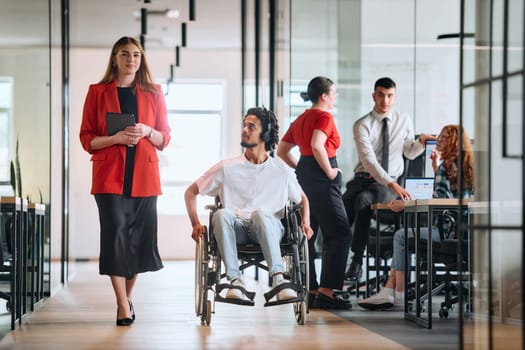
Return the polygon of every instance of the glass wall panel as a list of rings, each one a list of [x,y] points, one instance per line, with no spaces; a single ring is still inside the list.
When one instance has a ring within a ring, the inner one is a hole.
[[[523,104],[524,100],[523,81],[523,2],[500,0],[465,1],[465,23],[474,23],[476,45],[475,54],[471,56],[471,49],[467,43],[462,48],[466,58],[461,69],[469,74],[463,74],[463,101],[462,110],[464,115],[475,114],[475,165],[476,187],[475,202],[471,203],[471,216],[473,244],[473,313],[464,330],[463,347],[477,349],[523,349],[523,343],[523,208]],[[472,76],[468,67],[472,65],[476,67]],[[492,42],[489,34],[492,28]],[[507,32],[509,41],[504,39]],[[509,55],[505,63],[505,54]]]
[[[520,157],[522,154],[522,146],[521,142],[522,138],[523,118],[523,106],[522,102],[523,92],[523,75],[517,75],[508,77],[507,84],[507,95],[504,101],[506,105],[505,115],[506,119],[506,125],[504,130],[506,139],[504,140],[507,154],[514,157]],[[519,168],[520,163],[517,164]]]
[[[275,80],[276,78],[275,104],[274,111],[275,111],[279,121],[281,136],[288,127],[290,111],[290,48],[291,36],[290,32],[291,26],[291,0],[284,0],[280,1],[276,1],[277,11],[275,27]]]
[[[508,3],[509,8],[508,25],[509,30],[508,33],[509,37],[508,42],[509,42],[508,53],[508,68],[509,72],[514,72],[523,68],[523,54],[524,32],[523,28],[524,24],[523,19],[524,8],[525,4],[522,0],[509,0]]]
[[[501,76],[503,73],[503,55],[504,33],[504,13],[505,15],[504,6],[505,0],[494,0],[492,9],[493,13],[492,18],[493,21],[492,26],[492,41],[493,49],[491,50],[492,54],[492,76]]]
[[[243,63],[243,114],[250,106],[254,106],[257,104],[256,91],[256,85],[255,46],[255,20],[254,16],[255,10],[255,0],[243,0],[244,11],[243,16],[244,25],[243,29],[244,47],[243,56],[244,54]]]
[[[21,1],[11,0],[4,0],[0,4],[0,81],[10,81],[11,90],[8,109],[2,104],[3,119],[0,136],[2,145],[0,165],[5,175],[5,162],[17,164],[14,175],[21,180],[14,190],[11,186],[2,187],[1,195],[16,195],[27,199],[31,202],[44,202],[49,209],[51,195],[50,182],[51,136],[50,138],[51,108],[50,99],[51,95],[50,30],[50,0],[33,0],[30,6],[23,6],[24,20],[13,20],[13,13],[19,13]],[[45,276],[46,291],[60,283],[60,273],[57,280],[54,279],[50,286],[49,275]],[[46,222],[46,235],[50,232],[50,221],[48,216]],[[59,231],[53,235],[61,236]],[[50,255],[46,255],[47,263]]]
[[[440,38],[440,35],[459,33],[459,0],[449,0],[437,2],[432,0],[417,1],[415,18],[416,22],[416,32],[415,71],[414,75],[415,87],[415,127],[416,133],[427,133],[438,134],[443,126],[447,124],[459,124],[459,37],[445,38]],[[469,119],[469,123],[464,123],[468,134],[473,135],[473,119]],[[432,20],[437,17],[447,19],[442,21]]]
[[[477,0],[464,0],[463,3],[464,11],[467,15],[463,18],[464,23],[463,34],[468,34],[474,36],[471,38],[464,35],[462,52],[463,56],[463,65],[461,66],[463,75],[462,78],[462,82],[466,84],[472,83],[475,79],[476,65],[476,57],[477,53],[476,46],[476,25],[477,19],[476,15]]]

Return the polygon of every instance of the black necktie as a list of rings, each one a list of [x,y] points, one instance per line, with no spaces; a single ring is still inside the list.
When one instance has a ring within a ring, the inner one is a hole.
[[[381,165],[386,172],[388,172],[388,168],[389,148],[389,137],[388,122],[388,118],[384,118],[383,121],[383,127],[382,131],[383,135],[382,158]]]

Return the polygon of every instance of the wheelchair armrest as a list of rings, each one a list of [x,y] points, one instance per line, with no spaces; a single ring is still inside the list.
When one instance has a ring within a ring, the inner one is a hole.
[[[292,211],[296,211],[301,209],[302,208],[302,204],[298,203],[299,204],[295,204],[295,203],[291,205],[290,208]]]
[[[214,211],[218,209],[217,205],[213,204],[209,204],[205,206],[205,209],[208,210]]]

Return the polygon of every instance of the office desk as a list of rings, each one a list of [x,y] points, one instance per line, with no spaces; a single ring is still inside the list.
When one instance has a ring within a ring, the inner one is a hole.
[[[405,225],[405,244],[406,248],[405,253],[406,270],[405,277],[405,319],[413,321],[427,328],[432,328],[432,278],[433,274],[432,241],[432,226],[434,214],[449,209],[455,209],[460,211],[467,210],[468,200],[435,198],[433,199],[405,201],[404,219]],[[411,310],[408,300],[408,292],[411,271],[409,242],[408,237],[408,230],[415,228],[414,236],[415,266],[415,299]],[[424,316],[422,304],[424,300],[420,287],[426,278],[427,292],[427,317]],[[421,238],[420,234],[423,216],[428,224],[429,232],[428,238],[425,243]],[[422,245],[426,244],[426,264],[421,264],[423,256],[422,251]],[[427,267],[423,272],[423,265]]]

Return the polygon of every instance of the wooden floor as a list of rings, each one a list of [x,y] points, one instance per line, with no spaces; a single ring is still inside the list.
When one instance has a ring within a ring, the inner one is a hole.
[[[77,264],[77,273],[69,285],[41,304],[36,311],[24,318],[22,325],[12,332],[7,333],[0,342],[0,349],[84,349],[88,350],[121,349],[338,349],[456,349],[455,321],[448,318],[441,328],[438,321],[433,330],[427,330],[404,320],[402,312],[372,312],[360,310],[357,306],[351,311],[335,313],[319,310],[311,310],[303,327],[296,324],[291,304],[264,308],[263,293],[266,287],[253,281],[250,286],[257,291],[255,308],[218,303],[210,326],[201,326],[194,312],[194,272],[193,262],[166,262],[164,270],[140,275],[133,300],[137,316],[136,322],[130,327],[115,327],[116,308],[108,277],[98,275],[98,263]]]

